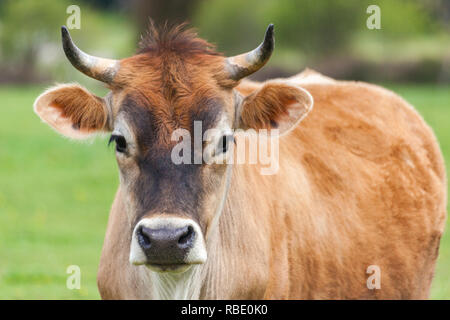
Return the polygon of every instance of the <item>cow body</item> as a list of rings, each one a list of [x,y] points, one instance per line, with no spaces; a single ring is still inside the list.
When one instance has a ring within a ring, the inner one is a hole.
[[[186,298],[219,299],[420,299],[428,297],[446,217],[446,179],[442,156],[432,131],[414,109],[398,96],[382,88],[364,83],[336,81],[311,71],[306,71],[288,80],[309,91],[314,99],[314,108],[295,130],[280,138],[279,171],[274,175],[261,175],[258,165],[228,165],[229,187],[217,227],[206,234],[208,261],[180,274],[156,273],[143,266],[133,266],[128,262],[133,221],[127,216],[120,186],[111,211],[99,268],[98,285],[103,299],[139,299]],[[368,266],[378,266],[381,273],[381,289],[368,289]],[[247,95],[260,87],[261,83],[244,81],[235,89]]]

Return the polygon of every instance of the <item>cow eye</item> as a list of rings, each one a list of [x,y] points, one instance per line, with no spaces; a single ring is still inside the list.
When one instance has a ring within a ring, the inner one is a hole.
[[[116,147],[116,151],[121,153],[125,153],[127,148],[127,144],[125,139],[123,136],[119,135],[114,135],[113,133],[110,138],[108,144],[108,145],[113,141],[115,141]]]
[[[234,140],[234,136],[230,134],[228,135],[224,135],[219,142],[218,149],[218,153],[226,153],[228,150],[230,143],[232,143]]]

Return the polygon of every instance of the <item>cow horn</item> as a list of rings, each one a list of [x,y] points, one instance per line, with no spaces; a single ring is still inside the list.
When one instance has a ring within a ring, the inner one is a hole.
[[[80,50],[73,42],[68,30],[64,25],[61,29],[62,35],[62,41],[64,52],[68,59],[74,67],[86,75],[90,77],[106,83],[112,83],[114,77],[118,70],[120,65],[118,60],[116,60],[101,58],[89,55]]]
[[[228,70],[229,70],[231,79],[238,80],[247,76],[255,72],[261,68],[266,64],[270,57],[273,51],[274,47],[274,32],[273,34],[274,25],[270,24],[267,29],[265,35],[263,42],[255,49],[249,52],[235,56],[226,58],[226,61]]]

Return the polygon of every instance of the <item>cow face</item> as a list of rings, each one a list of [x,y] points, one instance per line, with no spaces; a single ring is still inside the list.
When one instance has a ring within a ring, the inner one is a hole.
[[[142,81],[142,77],[126,76],[127,85],[124,90],[113,91],[110,105],[112,116],[111,141],[115,143],[117,160],[119,165],[122,196],[131,220],[132,232],[130,254],[130,261],[134,264],[144,264],[156,271],[183,271],[191,265],[205,262],[207,257],[205,241],[217,212],[221,211],[226,191],[227,163],[205,163],[204,158],[212,159],[225,157],[232,148],[232,130],[235,116],[233,112],[234,100],[232,92],[218,84],[208,63],[199,66],[185,58],[173,56],[170,62],[177,65],[177,73],[170,74],[172,66],[162,69],[158,67],[147,67],[147,73],[162,81]],[[135,57],[123,64],[137,65],[139,59],[148,59],[148,55]],[[192,147],[174,153],[177,147],[186,143]],[[181,156],[187,161],[177,162],[177,156]],[[154,64],[145,64],[160,66],[156,60]],[[184,68],[185,74],[179,71]],[[212,133],[203,141],[208,133]]]
[[[224,161],[233,150],[233,130],[237,128],[269,129],[278,128],[282,134],[295,126],[312,106],[311,96],[302,89],[285,83],[269,82],[253,90],[236,90],[239,79],[261,67],[267,60],[273,47],[272,29],[268,28],[265,41],[255,50],[241,56],[226,58],[214,52],[208,43],[198,38],[192,32],[176,29],[160,34],[153,28],[140,53],[132,57],[118,61],[91,57],[82,52],[72,43],[67,31],[63,28],[63,43],[66,54],[76,68],[90,76],[107,83],[112,91],[104,98],[97,97],[78,85],[59,85],[43,93],[35,102],[35,112],[54,129],[66,136],[75,139],[82,139],[101,131],[110,133],[110,143],[114,143],[120,174],[120,191],[118,195],[124,204],[125,212],[116,212],[129,227],[129,233],[121,235],[130,241],[130,262],[136,265],[144,265],[157,272],[183,272],[192,265],[204,263],[207,258],[208,235],[213,232],[223,208],[231,175],[231,165]],[[174,153],[181,141],[190,147]],[[180,162],[174,159],[174,155],[187,160]]]

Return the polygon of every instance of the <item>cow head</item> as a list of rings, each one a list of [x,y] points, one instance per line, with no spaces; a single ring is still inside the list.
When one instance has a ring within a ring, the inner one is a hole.
[[[312,104],[310,94],[300,88],[278,82],[268,82],[246,96],[235,89],[240,79],[258,70],[268,61],[274,47],[273,26],[270,25],[260,46],[248,53],[228,58],[218,54],[210,44],[196,37],[195,33],[182,27],[160,31],[151,26],[148,35],[142,39],[140,51],[134,56],[120,60],[105,59],[91,56],[78,49],[72,41],[66,27],[62,28],[63,47],[69,61],[80,71],[107,84],[111,91],[102,99],[77,84],[59,85],[48,90],[36,99],[34,109],[40,118],[61,134],[74,139],[83,139],[100,132],[110,132],[110,142],[115,143],[117,161],[120,173],[120,191],[117,196],[125,203],[125,212],[113,213],[123,215],[130,227],[129,234],[120,235],[130,241],[130,262],[136,265],[145,265],[155,271],[181,272],[191,265],[204,263],[207,258],[207,236],[221,212],[227,192],[231,166],[225,162],[204,161],[188,163],[173,163],[173,149],[179,141],[175,133],[189,133],[192,140],[191,157],[198,157],[198,142],[194,141],[195,122],[201,123],[201,135],[208,133],[208,138],[200,143],[201,151],[211,160],[222,158],[233,148],[233,129],[239,128],[270,129],[276,127],[282,133],[296,125]]]

